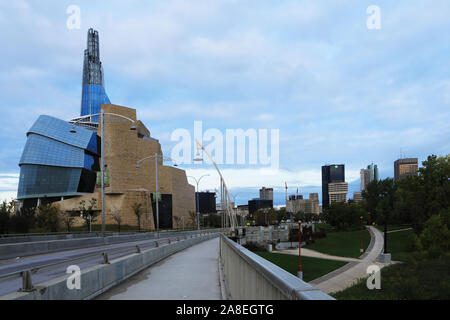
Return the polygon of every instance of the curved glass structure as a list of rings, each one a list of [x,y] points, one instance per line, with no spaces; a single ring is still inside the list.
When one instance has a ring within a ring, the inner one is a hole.
[[[76,132],[72,133],[72,125],[62,120],[42,114],[27,133],[27,141],[19,164],[20,168],[20,176],[18,192],[18,199],[47,198],[69,196],[94,192],[96,177],[96,171],[99,171],[99,137],[92,131],[76,126]]]

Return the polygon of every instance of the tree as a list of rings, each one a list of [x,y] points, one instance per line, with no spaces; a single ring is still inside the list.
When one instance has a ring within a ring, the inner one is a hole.
[[[99,212],[93,209],[96,207],[97,199],[93,198],[89,200],[89,203],[86,207],[86,202],[85,200],[81,200],[79,204],[79,208],[81,216],[85,221],[85,225],[87,226],[87,230],[90,231],[91,229],[91,225],[96,219],[99,213]]]
[[[4,234],[8,233],[9,229],[10,218],[10,214],[12,209],[9,202],[3,201],[1,205],[0,206],[0,234]]]
[[[140,233],[141,229],[141,217],[142,213],[141,210],[142,204],[140,203],[134,203],[132,207],[133,209],[133,211],[137,218],[138,226],[138,230]]]
[[[394,205],[396,198],[397,185],[393,179],[388,178],[380,181],[375,180],[370,182],[362,193],[363,199],[363,205],[366,211],[371,213],[371,221],[375,221],[379,224],[383,224],[388,220],[391,224],[396,220]]]
[[[358,228],[360,225],[361,219],[361,215],[366,222],[367,214],[365,210],[359,205],[355,203],[351,203],[349,204],[341,202],[336,202],[331,204],[329,208],[325,212],[325,218],[327,222],[331,225],[335,227],[339,230],[346,230]]]
[[[41,204],[38,208],[38,223],[39,227],[43,228],[48,231],[51,232],[57,232],[58,230],[59,222],[59,218],[61,214],[61,212],[59,206],[51,204]]]
[[[76,218],[76,214],[72,211],[63,211],[61,214],[61,219],[66,228],[67,232],[71,232],[71,228]]]
[[[118,231],[120,234],[121,229],[122,219],[121,215],[121,211],[116,208],[113,208],[112,213],[112,217],[116,222],[118,226]]]
[[[191,225],[195,228],[197,225],[197,214],[193,211],[189,211],[189,213],[188,217]]]
[[[424,225],[424,229],[420,237],[420,239],[424,249],[429,250],[437,250],[440,252],[447,252],[450,248],[450,231],[448,226],[445,222],[440,215],[432,215],[426,222]]]

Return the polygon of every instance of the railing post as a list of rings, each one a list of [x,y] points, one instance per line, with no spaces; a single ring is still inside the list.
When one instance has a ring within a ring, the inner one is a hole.
[[[105,251],[103,254],[103,264],[110,264],[108,255]]]
[[[24,271],[21,273],[22,277],[22,288],[18,291],[25,292],[31,292],[35,290],[35,289],[32,283],[32,278],[31,271],[29,270],[25,271]]]

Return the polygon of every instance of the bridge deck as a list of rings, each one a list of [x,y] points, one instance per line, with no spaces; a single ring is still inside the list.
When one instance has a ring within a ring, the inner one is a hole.
[[[151,267],[128,279],[123,283],[100,295],[97,299],[104,300],[217,300],[221,300],[221,292],[218,267],[219,249],[219,238],[215,238],[201,243],[175,254],[170,257]]]

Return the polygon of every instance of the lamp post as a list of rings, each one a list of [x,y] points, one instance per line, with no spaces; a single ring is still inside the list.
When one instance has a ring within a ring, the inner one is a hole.
[[[159,162],[158,161],[159,159],[164,160],[168,160],[174,162],[174,166],[178,166],[174,160],[169,157],[162,157],[164,156],[157,154],[159,153],[155,153],[155,155],[144,158],[140,160],[136,163],[136,168],[140,168],[140,164],[145,161],[155,159],[155,185],[156,193],[155,197],[156,207],[156,222],[157,238],[159,238],[159,198],[158,179],[158,166]]]
[[[202,178],[208,176],[210,176],[210,174],[207,174],[202,176],[198,179],[192,176],[188,176],[188,178],[193,178],[196,182],[197,188],[196,199],[197,223],[197,227],[199,231],[200,229],[200,221],[199,214],[200,216],[199,203],[199,184]]]
[[[96,116],[100,116],[101,134],[101,191],[102,213],[102,236],[104,236],[106,229],[105,203],[105,193],[104,178],[105,160],[104,127],[104,116],[107,115],[119,117],[127,120],[132,122],[132,126],[131,126],[130,130],[135,131],[136,129],[135,125],[135,121],[125,116],[119,114],[111,113],[105,113],[103,109],[101,109],[101,112],[97,114],[93,114],[86,116],[78,118],[76,121],[72,122],[72,130],[69,132],[75,134],[76,132],[74,126],[79,122],[86,119]]]
[[[298,223],[299,227],[299,266],[298,277],[301,279],[303,279],[303,275],[301,261],[301,238],[302,232],[301,228],[302,222],[300,219]]]
[[[363,245],[363,218],[361,215],[360,219],[361,229],[361,242],[360,253],[364,252]]]

